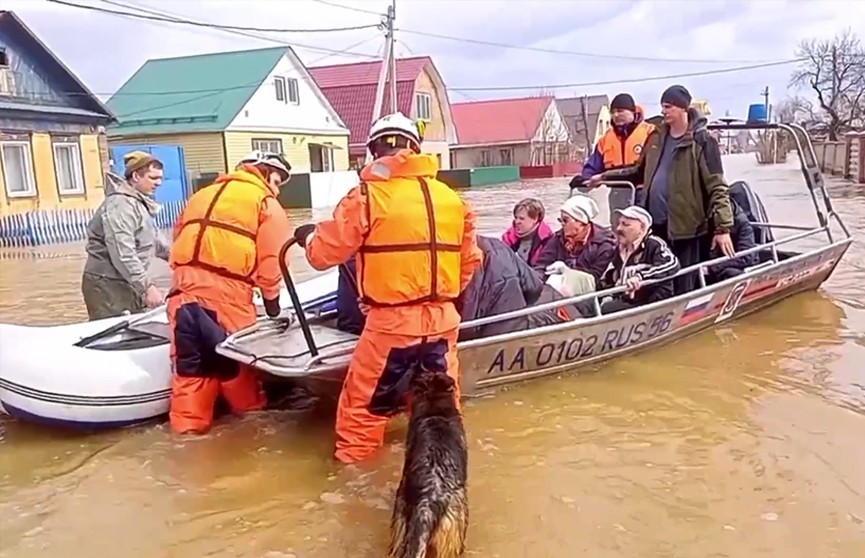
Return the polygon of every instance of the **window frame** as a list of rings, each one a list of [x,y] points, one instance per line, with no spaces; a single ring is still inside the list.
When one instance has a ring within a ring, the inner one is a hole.
[[[59,196],[67,196],[82,195],[86,193],[86,188],[83,165],[83,155],[78,138],[63,141],[62,139],[52,138],[52,152],[54,163],[55,179]],[[64,150],[62,149],[72,150],[71,160],[73,167],[73,172],[75,176],[71,177],[73,182],[76,182],[74,190],[65,190],[61,187],[60,174],[60,168],[58,164],[58,150]]]
[[[417,119],[428,122],[432,122],[432,94],[423,92],[416,92],[415,97],[415,110],[417,115]],[[423,115],[421,110],[422,106],[421,100],[424,99],[427,116]]]
[[[10,199],[30,198],[37,197],[38,193],[35,177],[35,171],[33,163],[32,148],[32,143],[26,140],[15,139],[11,140],[0,140],[0,167],[2,167],[6,197]],[[8,172],[8,165],[6,162],[6,147],[14,147],[23,149],[27,175],[24,178],[28,189],[24,191],[14,191],[10,190],[10,182]]]
[[[283,154],[283,146],[281,138],[270,138],[263,137],[259,138],[251,138],[251,148],[253,151],[257,150],[266,152],[270,152],[274,153]],[[269,149],[262,149],[260,143],[276,144],[278,147],[278,151],[273,151]]]
[[[299,81],[295,78],[285,78],[286,84],[286,104],[298,105],[300,104],[299,93]],[[293,93],[294,99],[292,99],[292,91]]]
[[[275,96],[277,102],[287,103],[288,93],[287,86],[285,78],[281,76],[277,76],[274,78]],[[281,94],[282,98],[279,98]]]

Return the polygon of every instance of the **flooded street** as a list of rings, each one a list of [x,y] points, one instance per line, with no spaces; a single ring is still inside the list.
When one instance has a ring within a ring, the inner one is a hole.
[[[556,558],[865,557],[865,372],[865,188],[828,179],[836,209],[858,240],[821,290],[799,295],[766,310],[674,344],[617,361],[582,375],[568,374],[518,385],[466,404],[466,424],[470,445],[468,556]],[[403,420],[390,425],[388,446],[371,464],[346,469],[332,462],[332,411],[321,408],[310,411],[286,411],[222,422],[206,437],[180,438],[162,424],[88,436],[50,431],[8,421],[0,422],[0,558],[121,556],[274,558],[377,557],[384,555],[393,494],[402,468]],[[81,244],[37,249],[38,258],[15,250],[0,254],[0,321],[35,324],[69,323],[86,319],[79,288],[84,251]],[[762,197],[771,219],[777,223],[816,224],[811,200],[792,159],[784,166],[758,168],[752,155],[725,158],[727,179],[747,179]],[[551,223],[568,190],[566,179],[480,189],[465,194],[481,215],[481,232],[498,236],[508,223],[512,204],[531,194],[546,202]],[[301,280],[312,272],[297,258],[292,265]],[[309,211],[291,213],[294,226],[310,218]],[[316,221],[331,212],[315,211]]]

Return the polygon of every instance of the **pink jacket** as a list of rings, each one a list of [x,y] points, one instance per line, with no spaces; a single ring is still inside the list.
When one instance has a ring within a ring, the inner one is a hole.
[[[542,220],[532,236],[532,248],[530,252],[528,264],[531,266],[536,259],[545,243],[553,234],[552,229]],[[513,226],[502,235],[502,241],[516,252],[520,239]]]

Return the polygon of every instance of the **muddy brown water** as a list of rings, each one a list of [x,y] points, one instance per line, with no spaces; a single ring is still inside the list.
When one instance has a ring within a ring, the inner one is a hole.
[[[470,443],[470,526],[467,555],[491,557],[865,557],[865,286],[865,248],[855,242],[829,281],[819,291],[799,295],[769,309],[677,343],[626,358],[582,374],[567,374],[522,384],[467,403],[466,422]],[[375,460],[361,467],[342,468],[332,463],[332,414],[317,410],[277,412],[220,423],[207,437],[179,438],[161,424],[93,435],[62,433],[7,421],[0,422],[0,556],[5,557],[290,557],[383,556],[392,499],[400,471],[405,423],[397,420],[390,428],[388,445]],[[7,250],[0,265],[0,320],[33,324],[72,323],[85,316],[78,285],[83,261],[80,245],[38,249],[39,258]],[[815,222],[809,197],[793,164],[761,169],[746,155],[726,159],[727,175],[756,184],[775,223]],[[481,189],[465,194],[481,214],[482,232],[498,234],[506,224],[512,203],[529,194],[543,198],[553,210],[567,192],[566,182],[559,180]],[[865,188],[829,180],[836,207],[854,234],[865,239]],[[310,219],[310,211],[291,214],[294,224]],[[303,277],[310,269],[297,259],[293,267]]]

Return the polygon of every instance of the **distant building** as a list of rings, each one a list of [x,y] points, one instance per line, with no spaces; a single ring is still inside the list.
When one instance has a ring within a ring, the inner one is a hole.
[[[426,124],[422,151],[437,155],[441,169],[449,168],[449,145],[456,142],[456,130],[445,84],[430,56],[396,59],[397,105],[400,112],[416,120],[423,120]],[[320,88],[340,115],[350,130],[349,151],[352,166],[358,168],[363,166],[367,151],[366,143],[373,118],[376,92],[382,61],[323,66],[310,68],[310,72]],[[384,89],[383,107],[390,107],[390,83]]]
[[[108,160],[104,129],[114,118],[109,110],[12,11],[0,11],[0,217],[40,209],[93,209],[104,200],[104,177]]]
[[[191,182],[232,169],[243,156],[255,149],[284,153],[296,173],[324,173],[347,170],[349,130],[290,46],[149,60],[110,98],[108,105],[118,117],[118,123],[107,130],[112,145],[175,145],[182,147],[187,174]]]
[[[570,133],[554,97],[537,97],[480,101],[453,104],[453,110],[457,131],[457,144],[451,147],[451,168],[468,168],[498,166],[520,166],[549,165],[570,160],[569,145]]]
[[[578,160],[584,160],[590,153],[596,143],[606,132],[610,125],[609,97],[605,95],[588,95],[556,100],[569,131],[573,154]]]

